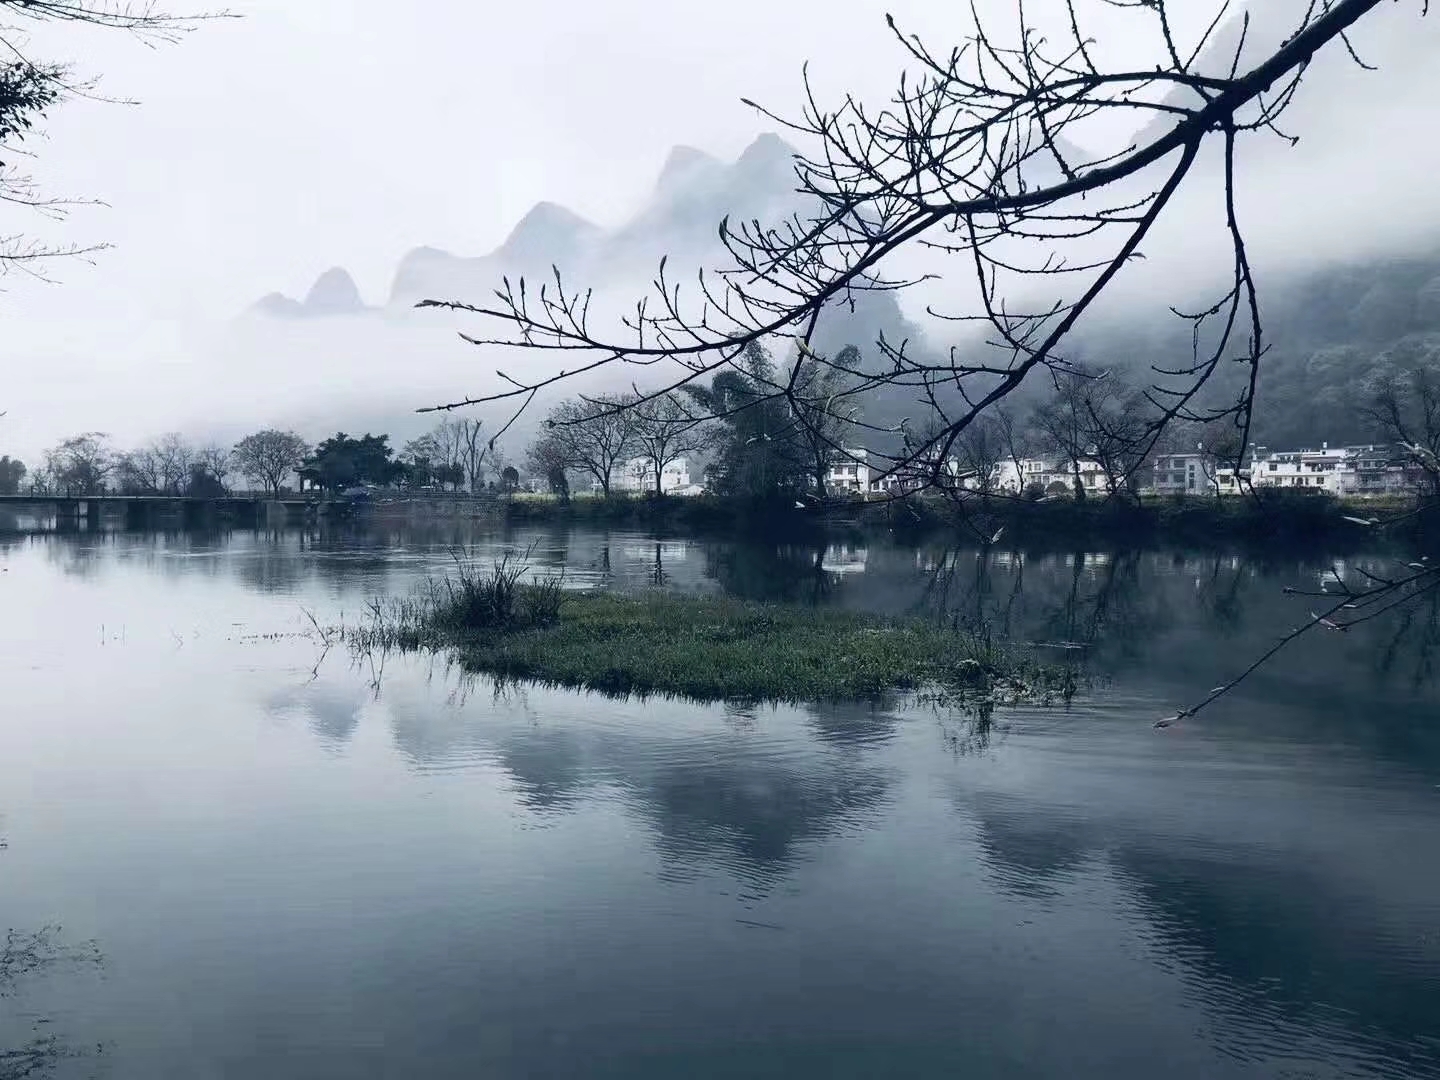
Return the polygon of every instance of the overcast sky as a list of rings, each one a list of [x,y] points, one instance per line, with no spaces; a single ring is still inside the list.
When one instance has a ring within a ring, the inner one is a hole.
[[[662,3],[657,0],[531,0],[517,4],[376,0],[234,0],[241,18],[202,25],[180,43],[152,48],[120,34],[60,26],[34,31],[31,50],[102,76],[101,90],[139,105],[72,100],[48,119],[34,170],[51,192],[102,198],[109,206],[77,209],[57,235],[61,240],[112,242],[94,266],[62,265],[59,285],[43,286],[11,276],[0,291],[0,374],[10,387],[43,377],[46,398],[93,376],[106,384],[105,406],[134,415],[102,424],[94,409],[43,408],[31,393],[0,432],[30,455],[67,423],[128,433],[167,423],[157,410],[140,406],[177,366],[197,362],[195,341],[267,291],[299,295],[332,264],[349,268],[369,302],[383,301],[399,256],[422,243],[474,255],[494,248],[523,213],[540,198],[561,203],[604,225],[618,224],[643,201],[670,146],[687,143],[730,159],[770,124],[739,103],[744,94],[788,112],[799,100],[801,64],[808,59],[822,91],[846,87],[873,102],[893,88],[899,57],[882,20],[887,10],[934,41],[955,41],[965,5],[922,0],[728,0],[724,4]],[[1107,48],[1122,52],[1138,43],[1124,28],[1134,20],[1111,13],[1095,24]],[[1204,4],[1176,6],[1194,34]],[[1435,45],[1435,15],[1420,30]],[[232,349],[225,362],[249,363]]]

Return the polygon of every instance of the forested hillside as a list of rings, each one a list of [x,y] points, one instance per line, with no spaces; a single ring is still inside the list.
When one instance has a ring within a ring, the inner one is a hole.
[[[1265,277],[1260,281],[1265,340],[1270,348],[1262,366],[1252,440],[1270,446],[1369,441],[1382,435],[1367,411],[1380,387],[1392,376],[1424,368],[1440,372],[1440,254],[1334,265],[1303,274]],[[1071,354],[1097,368],[1108,368],[1137,386],[1163,381],[1152,369],[1179,366],[1191,353],[1190,325],[1173,317],[1160,319],[1152,314],[1132,321],[1124,316],[1078,334]],[[1234,398],[1247,369],[1233,365],[1217,374],[1211,398]]]

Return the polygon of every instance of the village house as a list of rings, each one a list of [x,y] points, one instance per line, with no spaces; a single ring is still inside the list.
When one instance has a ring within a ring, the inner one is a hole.
[[[1036,458],[1023,458],[1017,461],[1008,457],[993,467],[988,490],[995,493],[1013,495],[1022,494],[1028,487],[1035,486],[1043,489],[1049,481],[1049,466],[1044,460]],[[980,490],[983,486],[978,475],[974,474],[962,479],[962,485],[968,489]]]
[[[871,491],[872,471],[868,463],[869,453],[863,449],[842,448],[839,458],[832,462],[825,475],[826,494],[863,494]]]
[[[1215,455],[1197,452],[1159,454],[1135,475],[1136,492],[1147,495],[1228,497],[1243,495],[1253,487],[1286,488],[1349,497],[1396,495],[1415,492],[1422,481],[1421,470],[1391,447],[1375,445],[1336,446],[1322,443],[1320,449],[1275,450],[1253,445],[1242,468],[1224,464]],[[1087,497],[1104,498],[1112,493],[1113,482],[1099,460],[1084,456],[1075,461],[1038,458],[1007,459],[995,464],[988,485],[973,471],[964,471],[956,458],[949,458],[941,472],[942,483],[964,490],[1019,495],[1037,490],[1052,495],[1073,494],[1077,474]],[[933,478],[931,467],[921,461],[886,473],[871,463],[871,454],[862,448],[847,448],[826,474],[827,492],[901,494],[929,487]]]
[[[1414,489],[1415,478],[1402,460],[1397,460],[1392,447],[1371,445],[1333,447],[1323,442],[1320,449],[1271,452],[1262,447],[1255,450],[1251,473],[1255,487],[1293,488],[1342,496],[1389,495],[1406,493]]]
[[[920,461],[899,468],[885,474],[872,468],[872,473],[881,473],[871,483],[869,490],[874,493],[887,494],[900,494],[921,489],[933,482],[935,470],[930,462]],[[952,486],[965,486],[959,460],[950,456],[939,471],[941,483]]]
[[[653,459],[646,457],[635,457],[612,469],[610,489],[612,493],[648,493],[655,491],[655,471]],[[670,462],[661,470],[661,493],[666,494],[677,494],[692,487],[687,458],[681,457]],[[601,487],[598,481],[592,481],[592,491],[600,492]]]
[[[1204,455],[1198,453],[1163,454],[1156,458],[1150,470],[1149,485],[1142,485],[1156,494],[1169,495],[1200,494],[1204,491],[1206,484]]]

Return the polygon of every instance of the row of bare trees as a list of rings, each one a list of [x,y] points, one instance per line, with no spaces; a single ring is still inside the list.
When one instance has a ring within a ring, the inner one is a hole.
[[[456,491],[466,488],[473,494],[484,490],[487,473],[503,474],[506,464],[498,447],[484,436],[484,421],[471,417],[451,417],[442,421],[431,430],[405,444],[400,453],[400,461],[408,467],[414,486],[448,488]]]
[[[266,429],[247,435],[232,446],[191,441],[173,432],[134,449],[117,450],[106,433],[93,431],[71,436],[45,452],[42,464],[31,472],[22,462],[6,457],[0,460],[0,494],[18,494],[28,476],[27,492],[39,495],[145,494],[214,497],[230,492],[232,478],[243,478],[253,488],[273,496],[281,493],[302,468],[326,464],[313,458],[317,451],[332,448],[333,439],[314,447],[293,431]],[[487,469],[501,477],[508,466],[499,450],[484,437],[482,420],[447,418],[430,431],[406,444],[397,462],[388,461],[386,482],[417,488],[485,489]]]
[[[545,478],[553,493],[569,496],[568,472],[577,472],[592,479],[607,498],[622,469],[635,458],[642,461],[654,493],[661,494],[664,470],[681,458],[708,447],[711,437],[710,418],[706,411],[681,394],[660,395],[640,403],[636,394],[576,398],[558,403],[547,416],[541,436],[528,448],[527,463],[532,472]]]
[[[858,363],[858,349],[847,346],[837,370],[801,353],[788,362],[789,376],[778,375],[771,353],[759,342],[750,345],[738,369],[719,372],[710,382],[659,395],[604,395],[566,400],[550,410],[542,436],[529,449],[528,464],[535,474],[546,477],[553,492],[569,492],[568,472],[586,474],[607,497],[621,469],[634,460],[643,464],[651,490],[660,495],[664,469],[680,458],[697,452],[713,458],[711,473],[718,493],[752,496],[826,494],[832,467],[849,460],[867,462],[870,451],[861,447],[868,433],[858,404],[844,392],[849,380],[843,372]],[[1103,472],[1105,495],[1133,494],[1157,442],[1149,437],[1144,393],[1108,372],[1077,365],[1054,377],[1053,392],[1022,417],[1002,407],[969,426],[954,445],[951,465],[930,485],[955,496],[996,493],[1004,464],[1011,463],[1018,477],[1023,459],[1041,455],[1060,464],[1073,475],[1072,491],[1082,500],[1081,462],[1093,462]],[[1181,449],[1177,439],[1204,440],[1218,463],[1230,450],[1217,429],[1186,426],[1172,431],[1159,450]],[[765,386],[786,377],[804,391],[791,402],[769,396]],[[930,432],[903,427],[905,440],[927,442]]]
[[[754,342],[737,368],[721,372],[708,384],[696,383],[665,393],[590,396],[563,401],[549,411],[541,437],[529,449],[528,464],[535,474],[546,477],[553,492],[568,494],[568,472],[586,474],[607,497],[620,470],[635,461],[644,470],[647,485],[657,496],[663,493],[665,469],[693,453],[713,458],[712,472],[722,493],[751,495],[824,489],[830,467],[845,457],[861,426],[859,404],[843,392],[849,381],[842,371],[823,365],[801,348],[786,362],[787,377],[805,391],[792,402],[770,399],[765,387],[779,377],[773,356],[762,342]],[[841,356],[842,362],[858,362],[858,350],[848,345]]]
[[[108,435],[102,432],[85,432],[67,438],[45,452],[41,465],[29,473],[29,492],[42,495],[88,495],[105,493],[215,496],[227,493],[231,476],[243,475],[274,490],[295,467],[307,445],[294,433],[258,432],[231,448],[216,443],[196,444],[173,432],[138,448],[121,451],[114,448]]]

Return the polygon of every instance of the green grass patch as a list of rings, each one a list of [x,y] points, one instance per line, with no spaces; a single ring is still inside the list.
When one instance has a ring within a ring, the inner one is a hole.
[[[659,591],[636,594],[561,592],[557,583],[511,584],[507,619],[495,619],[486,589],[460,584],[433,585],[427,594],[377,609],[371,625],[349,633],[351,645],[362,650],[387,649],[448,651],[466,671],[618,695],[672,695],[706,701],[729,699],[784,701],[864,700],[899,691],[1018,698],[1074,693],[1073,674],[1043,667],[1025,656],[953,628],[844,611],[787,605],[759,605],[719,596],[677,594]],[[480,612],[479,623],[465,620],[471,610]]]

